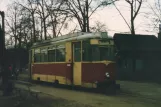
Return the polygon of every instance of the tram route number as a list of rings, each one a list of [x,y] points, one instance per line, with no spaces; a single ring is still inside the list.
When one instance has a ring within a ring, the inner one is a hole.
[[[67,66],[71,66],[71,64],[67,64]]]

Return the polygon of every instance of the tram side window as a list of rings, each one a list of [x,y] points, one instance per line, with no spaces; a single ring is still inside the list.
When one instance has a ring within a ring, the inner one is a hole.
[[[78,43],[74,43],[74,61],[79,62],[81,61],[81,42],[76,42]]]
[[[56,58],[56,50],[48,50],[48,61],[51,62],[55,62]]]
[[[41,60],[41,54],[40,53],[36,53],[34,56],[34,62],[40,62]]]
[[[90,45],[87,41],[83,41],[83,45],[82,49],[83,47],[82,52],[82,60],[85,61],[91,61],[91,49]]]
[[[58,46],[56,50],[56,62],[65,62],[65,46],[63,45],[59,46]]]
[[[40,62],[41,60],[41,54],[39,49],[35,49],[34,56],[34,62]]]
[[[45,49],[41,49],[41,62],[47,62],[48,60],[47,52],[47,48],[43,48]]]

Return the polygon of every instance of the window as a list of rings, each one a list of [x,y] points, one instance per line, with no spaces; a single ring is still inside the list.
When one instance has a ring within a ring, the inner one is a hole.
[[[143,60],[136,60],[136,64],[135,62],[136,66],[136,70],[142,70],[143,68]]]
[[[41,51],[41,62],[48,62],[47,49],[48,48],[42,48]]]
[[[100,50],[98,46],[92,46],[92,61],[100,61]]]
[[[65,62],[65,46],[63,45],[58,45],[56,49],[56,61],[59,62]]]
[[[51,62],[55,62],[56,60],[56,49],[54,45],[52,48],[51,46],[48,50],[48,61]]]
[[[81,42],[77,42],[75,43],[74,44],[74,61],[76,62],[80,62],[81,60]]]
[[[100,51],[100,60],[108,60],[110,52],[110,48],[109,48],[106,46],[101,46],[103,47],[99,47]]]
[[[114,60],[114,54],[113,50],[114,52],[113,46],[104,45],[100,46],[96,45],[98,46],[92,46],[92,61],[97,61],[110,60]]]
[[[82,60],[85,61],[91,61],[91,47],[89,43],[90,42],[85,41],[81,42],[83,43],[82,46],[83,50],[82,48]]]
[[[41,58],[40,49],[35,49],[34,52],[34,62],[40,62],[41,60]]]

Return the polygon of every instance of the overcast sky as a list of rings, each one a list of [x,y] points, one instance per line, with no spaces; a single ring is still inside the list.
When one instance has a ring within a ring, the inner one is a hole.
[[[110,6],[108,7],[107,7],[103,9],[96,12],[91,19],[91,24],[93,24],[93,22],[98,20],[99,21],[105,24],[106,24],[106,25],[108,29],[108,32],[112,37],[114,33],[123,32],[129,32],[129,29],[124,21],[114,6]],[[142,14],[139,14],[139,15],[135,21],[136,29],[136,33],[143,34],[155,34],[156,36],[157,32],[156,31],[150,32],[151,33],[145,31],[145,30],[149,30],[148,25],[150,22],[150,20],[145,18],[144,16],[146,15]],[[121,1],[117,3],[117,6],[121,11],[124,16],[129,23],[130,19],[129,6],[124,0],[121,0]],[[4,0],[0,0],[0,10],[2,10],[6,11],[7,9],[7,4],[9,4],[9,1],[11,2],[13,0]],[[140,9],[141,12],[145,12],[150,11],[146,6],[146,4],[142,6],[144,7]],[[155,0],[149,0],[149,2],[151,2]]]

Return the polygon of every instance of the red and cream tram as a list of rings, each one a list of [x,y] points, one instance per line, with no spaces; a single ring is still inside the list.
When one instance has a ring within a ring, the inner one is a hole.
[[[116,64],[114,60],[114,44],[113,39],[108,37],[106,32],[89,33],[85,33],[79,32],[81,33],[75,33],[62,36],[49,40],[44,41],[39,43],[35,43],[32,47],[30,51],[30,64],[31,78],[32,80],[50,82],[60,84],[71,85],[92,88],[97,88],[106,89],[110,87],[112,87],[116,85],[115,78],[116,80],[115,74],[116,76]]]

